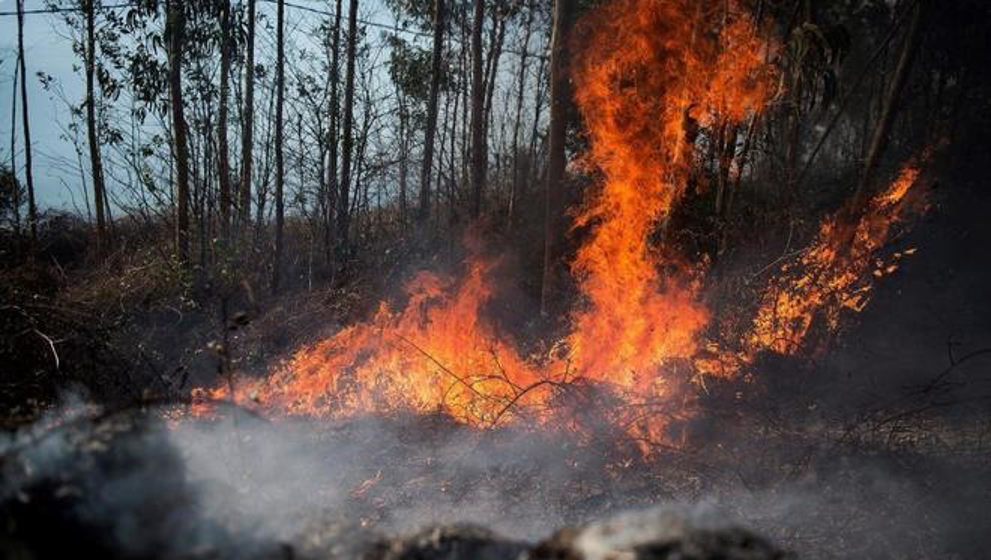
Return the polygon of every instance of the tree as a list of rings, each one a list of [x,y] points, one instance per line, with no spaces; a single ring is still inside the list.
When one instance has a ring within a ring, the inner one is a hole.
[[[16,109],[17,105],[16,101],[18,85],[19,72],[15,70],[13,80],[13,90],[11,96],[11,114],[10,129],[11,133],[10,152],[10,164],[8,170],[10,177],[10,183],[11,211],[13,214],[13,228],[16,233],[20,235],[21,225],[21,207],[23,204],[22,193],[23,189],[16,180]]]
[[[184,114],[182,83],[183,36],[185,24],[185,17],[182,0],[169,0],[167,7],[167,16],[166,27],[168,39],[169,85],[174,146],[176,166],[176,205],[175,244],[179,262],[184,265],[189,263],[189,171],[186,121]]]
[[[854,212],[861,207],[868,197],[869,187],[881,155],[888,142],[901,94],[911,70],[913,60],[919,43],[925,6],[925,0],[916,0],[911,24],[903,43],[896,69],[884,100],[880,120],[875,129],[867,156],[863,166],[857,188],[851,199],[850,208]]]
[[[512,230],[516,205],[520,187],[521,178],[520,153],[520,132],[525,93],[528,52],[535,10],[532,0],[528,0],[527,13],[524,26],[524,33],[520,51],[519,72],[517,78],[517,95],[512,137],[512,147],[513,169],[507,212],[507,219],[506,223],[507,229]]]
[[[30,135],[29,110],[26,81],[26,69],[23,32],[24,16],[24,7],[23,0],[17,0],[18,50],[22,107],[22,117],[23,133],[25,144],[25,173],[27,188],[29,228],[32,247],[37,245],[37,213],[32,168],[32,149]]]
[[[358,31],[357,24],[358,0],[350,0],[349,15],[349,25],[347,41],[346,77],[344,103],[341,176],[339,186],[340,194],[337,219],[338,238],[337,242],[342,254],[346,252],[348,244],[349,218],[349,193],[351,177],[351,166],[353,146],[353,113],[355,82],[355,63]]]
[[[325,232],[324,241],[328,259],[335,243],[334,238],[336,234],[334,226],[335,214],[339,192],[338,185],[339,126],[340,114],[339,91],[340,71],[340,35],[342,20],[342,0],[336,0],[336,6],[331,47],[330,92],[330,118],[328,156],[325,201],[325,214],[324,222]]]
[[[84,7],[86,22],[85,74],[86,86],[86,110],[87,132],[89,147],[94,204],[96,210],[97,228],[96,243],[97,253],[102,254],[106,247],[107,241],[105,206],[106,194],[103,173],[103,168],[97,131],[96,100],[94,89],[96,56],[95,20],[95,0],[85,0]]]
[[[276,47],[277,51],[276,70],[275,159],[276,186],[275,199],[276,211],[275,250],[273,266],[272,290],[274,294],[278,289],[280,276],[283,246],[284,212],[284,146],[283,121],[285,84],[284,75],[285,56],[284,47],[284,0],[277,0],[277,28]]]
[[[17,231],[20,212],[24,197],[24,188],[17,179],[16,175],[10,168],[5,165],[0,165],[0,223],[7,223]]]
[[[241,228],[247,228],[250,221],[250,216],[252,181],[253,122],[254,102],[254,78],[255,68],[254,57],[255,27],[255,10],[256,0],[247,0],[247,23],[246,46],[245,79],[241,164],[241,175],[239,189],[239,217]]]
[[[484,121],[484,112],[485,90],[483,80],[483,74],[482,31],[484,19],[484,0],[474,0],[474,11],[471,35],[472,78],[471,87],[471,189],[471,216],[476,219],[480,216],[482,194],[484,190],[487,158],[487,150]]]
[[[434,0],[433,33],[433,41],[431,59],[431,79],[427,110],[427,118],[424,139],[424,151],[421,178],[418,219],[422,229],[429,219],[431,171],[433,162],[434,139],[437,121],[439,91],[440,87],[444,21],[444,0]]]
[[[572,10],[572,0],[556,0],[554,8],[553,31],[551,52],[550,121],[545,213],[545,238],[543,272],[541,295],[541,312],[545,315],[548,311],[548,304],[554,290],[556,266],[559,255],[559,239],[562,217],[563,182],[565,167],[565,142],[568,108],[571,93],[567,69],[567,37]]]
[[[228,135],[228,106],[231,65],[231,23],[230,4],[229,0],[220,0],[220,22],[221,32],[220,55],[220,96],[218,113],[218,167],[219,197],[221,229],[225,238],[229,236],[229,232],[231,217],[231,192]]]

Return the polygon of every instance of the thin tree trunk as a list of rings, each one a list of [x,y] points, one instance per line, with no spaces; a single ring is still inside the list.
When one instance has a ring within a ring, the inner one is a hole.
[[[887,145],[891,128],[896,114],[901,92],[911,71],[912,63],[921,35],[922,17],[925,6],[924,0],[920,0],[915,7],[910,28],[903,44],[898,63],[884,102],[880,120],[876,126],[869,151],[863,167],[856,191],[851,199],[850,210],[854,212],[862,206],[866,200],[872,179],[881,155]]]
[[[266,218],[266,209],[269,193],[269,183],[273,168],[273,137],[274,122],[272,118],[275,112],[275,80],[273,76],[269,93],[265,123],[266,125],[263,142],[263,162],[258,179],[257,195],[255,199],[256,204],[254,245],[261,239]]]
[[[358,0],[350,0],[349,17],[349,25],[347,43],[346,78],[344,103],[342,157],[340,189],[340,198],[337,217],[338,245],[342,254],[346,253],[348,244],[349,214],[349,192],[351,177],[351,166],[353,143],[353,112],[355,81],[355,64],[357,37],[357,24]]]
[[[95,102],[95,64],[96,54],[95,25],[95,7],[94,0],[86,0],[84,8],[86,20],[86,58],[85,62],[87,131],[90,157],[94,203],[96,211],[97,228],[96,235],[96,246],[97,254],[102,254],[106,247],[106,227],[103,202],[104,198],[104,185],[102,165],[97,133]]]
[[[531,128],[528,151],[527,166],[526,172],[524,176],[526,180],[521,183],[521,191],[518,196],[522,199],[524,196],[524,190],[529,182],[536,182],[537,174],[537,162],[539,128],[543,109],[543,98],[545,91],[543,85],[547,80],[544,79],[547,66],[546,57],[542,57],[539,61],[535,91],[535,101],[534,116]]]
[[[284,218],[284,136],[283,132],[284,94],[285,85],[284,74],[285,56],[284,49],[284,0],[278,0],[277,4],[276,71],[276,99],[275,152],[276,182],[275,196],[276,216],[275,247],[273,266],[272,289],[273,294],[278,291],[282,265]]]
[[[527,15],[524,27],[524,37],[522,45],[519,66],[518,85],[512,143],[513,159],[513,173],[507,211],[507,230],[512,231],[517,194],[519,190],[520,178],[519,143],[525,92],[528,51],[531,34],[534,11],[533,1],[529,1],[527,7]]]
[[[496,77],[505,37],[506,23],[506,18],[505,14],[499,14],[494,24],[493,32],[490,42],[490,51],[488,57],[485,79],[485,103],[483,111],[484,115],[485,130],[483,132],[487,138],[488,130],[491,119]]]
[[[478,219],[481,209],[481,201],[484,188],[487,154],[486,140],[484,132],[484,96],[482,38],[482,32],[484,16],[484,0],[474,0],[474,11],[471,41],[472,72],[471,111],[471,183],[472,187],[471,208],[471,218]]]
[[[444,183],[444,168],[447,145],[447,137],[449,129],[450,113],[452,96],[448,95],[444,98],[443,120],[437,123],[440,135],[437,141],[439,148],[436,160],[437,171],[435,175],[434,184],[432,197],[434,209],[433,208],[434,215],[439,222],[442,211],[442,195]]]
[[[37,212],[33,179],[32,164],[32,149],[30,135],[29,108],[26,81],[26,69],[23,32],[24,12],[23,0],[17,0],[18,50],[20,73],[20,81],[22,104],[22,121],[25,146],[25,171],[28,199],[28,212],[31,247],[32,256],[37,245]]]
[[[723,210],[724,202],[729,186],[729,174],[732,163],[735,157],[737,139],[738,135],[738,127],[724,124],[725,131],[721,132],[722,138],[721,145],[718,153],[717,184],[716,194],[714,208],[714,214],[718,220],[723,216]]]
[[[13,191],[14,215],[14,223],[15,233],[19,236],[21,232],[21,207],[20,190],[16,184],[16,114],[17,102],[16,102],[19,79],[19,70],[20,52],[18,51],[16,66],[13,77],[13,89],[11,99],[11,114],[10,129],[11,133],[10,152],[10,172],[15,183]]]
[[[227,239],[230,233],[231,211],[231,191],[228,134],[228,106],[231,59],[231,37],[230,0],[220,0],[221,17],[220,18],[221,31],[220,90],[218,125],[218,152],[219,203],[220,207],[221,230],[223,238]]]
[[[424,149],[421,178],[418,218],[419,229],[423,232],[429,219],[430,209],[430,189],[433,160],[434,142],[437,121],[439,89],[441,73],[444,21],[444,0],[434,0],[434,12],[433,21],[434,31],[431,64],[431,80],[427,111],[427,120],[425,126]]]
[[[399,124],[399,145],[400,149],[399,158],[399,218],[400,232],[405,235],[408,210],[408,196],[407,192],[408,182],[408,162],[409,158],[408,123],[409,117],[407,111],[405,97],[400,88],[397,84],[396,88],[399,107],[399,112],[398,116]]]
[[[562,218],[563,183],[565,167],[565,139],[567,124],[567,109],[571,94],[567,72],[567,37],[572,8],[572,0],[555,0],[551,58],[551,71],[550,120],[545,215],[545,239],[542,290],[541,291],[541,314],[548,314],[550,300],[556,290],[556,271],[560,248],[559,240]]]
[[[452,226],[456,220],[457,214],[456,200],[457,180],[457,151],[458,128],[459,122],[458,118],[459,106],[461,99],[459,92],[455,91],[448,94],[454,98],[450,130],[449,163],[448,211],[448,225]]]
[[[328,146],[327,182],[325,228],[325,249],[329,262],[335,243],[334,238],[336,234],[334,225],[338,196],[338,176],[339,120],[340,42],[340,33],[342,21],[342,0],[336,0],[335,20],[331,45],[331,70],[330,120]]]
[[[471,33],[467,25],[462,25],[461,42],[461,50],[459,74],[461,78],[461,127],[462,131],[461,138],[461,156],[460,160],[461,166],[459,191],[466,187],[471,189],[470,180],[470,159],[471,137],[470,97],[471,80],[467,79],[470,71],[471,61],[471,50],[466,45],[470,44]],[[470,191],[466,198],[471,199]]]
[[[183,3],[179,0],[171,0],[168,5],[167,22],[169,41],[169,80],[173,133],[175,147],[176,169],[176,218],[175,241],[178,259],[182,265],[188,264],[189,258],[189,184],[188,151],[182,94],[182,46],[184,27]]]
[[[241,160],[241,175],[239,189],[239,218],[241,227],[246,230],[250,223],[250,218],[252,179],[254,100],[254,78],[255,66],[254,59],[255,25],[255,8],[256,0],[247,0],[247,23],[245,77],[245,84]]]

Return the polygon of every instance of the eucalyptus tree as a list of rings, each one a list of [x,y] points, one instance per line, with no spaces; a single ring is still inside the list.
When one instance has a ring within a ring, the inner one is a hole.
[[[284,0],[277,0],[277,30],[276,47],[277,51],[276,66],[275,163],[276,168],[275,173],[276,188],[275,195],[276,214],[275,235],[275,248],[271,286],[273,294],[278,291],[283,258],[284,196],[285,173],[284,166],[284,132],[285,64],[285,5]]]
[[[233,35],[230,0],[218,0],[219,9],[220,39],[220,83],[217,131],[218,147],[217,169],[219,185],[219,198],[221,230],[225,239],[229,237],[231,216],[232,197],[229,154],[228,131],[228,113]]]
[[[439,90],[442,79],[442,55],[445,19],[445,5],[444,0],[434,0],[433,27],[433,39],[431,55],[431,70],[430,83],[424,139],[424,153],[422,165],[418,217],[421,228],[429,220],[430,204],[430,187],[433,162],[434,139],[436,132]]]
[[[246,59],[244,67],[244,99],[241,161],[241,174],[239,188],[239,220],[241,228],[246,228],[248,224],[250,215],[252,180],[252,167],[254,104],[255,64],[256,0],[247,0],[246,30]]]
[[[541,296],[541,313],[546,314],[556,286],[555,278],[560,250],[560,233],[563,208],[563,184],[566,161],[565,156],[565,139],[567,128],[567,117],[571,94],[568,75],[568,39],[574,8],[572,0],[555,0],[551,54],[550,113],[549,152],[545,207],[545,223],[543,273]]]
[[[470,214],[476,220],[480,214],[486,174],[487,150],[484,121],[484,97],[482,35],[485,12],[485,2],[481,0],[473,0],[473,13],[471,33],[471,165],[471,201]]]
[[[339,189],[340,195],[338,204],[337,221],[337,241],[342,255],[346,254],[348,245],[350,210],[350,188],[352,176],[353,139],[355,83],[356,61],[358,37],[359,33],[357,17],[359,4],[358,0],[350,0],[349,4],[346,67],[343,125],[342,130],[342,154]]]
[[[25,158],[25,173],[28,201],[28,213],[30,237],[32,244],[32,250],[37,246],[37,223],[38,219],[33,178],[32,159],[32,149],[30,133],[29,107],[26,80],[26,69],[23,28],[24,24],[24,5],[23,0],[17,0],[18,57],[20,77],[22,116],[22,129],[25,146],[24,150]]]

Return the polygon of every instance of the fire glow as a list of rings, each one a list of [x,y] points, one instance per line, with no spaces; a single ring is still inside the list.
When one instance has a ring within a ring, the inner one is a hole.
[[[398,310],[383,301],[373,317],[301,350],[263,380],[242,378],[196,394],[233,400],[274,415],[302,415],[333,418],[406,410],[418,413],[442,412],[472,426],[487,427],[513,422],[581,427],[593,407],[612,425],[643,443],[668,441],[671,420],[690,417],[694,383],[702,375],[736,376],[758,351],[792,354],[803,344],[815,316],[823,314],[830,329],[837,328],[840,311],[862,309],[876,271],[890,272],[891,263],[878,267],[876,254],[888,238],[889,226],[901,217],[919,172],[908,167],[889,190],[876,198],[857,226],[852,249],[843,252],[835,245],[837,218],[827,219],[814,243],[794,262],[785,263],[769,284],[749,331],[728,343],[703,341],[712,314],[700,297],[706,266],[691,264],[665,244],[664,228],[697,161],[691,128],[741,124],[772,100],[778,81],[769,57],[775,50],[738,2],[713,3],[710,9],[695,0],[616,0],[576,27],[577,44],[572,69],[576,101],[585,120],[591,146],[582,163],[602,173],[602,183],[574,213],[576,226],[592,229],[571,265],[581,296],[569,318],[570,329],[547,355],[524,355],[515,341],[499,332],[482,312],[493,296],[492,272],[499,262],[473,250],[460,280],[422,271],[406,285],[407,303]]]

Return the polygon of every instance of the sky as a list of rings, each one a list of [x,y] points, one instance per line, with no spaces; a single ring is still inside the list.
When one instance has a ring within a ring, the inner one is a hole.
[[[36,73],[40,71],[53,77],[61,86],[67,99],[77,103],[84,95],[84,79],[73,67],[81,63],[72,50],[65,26],[57,14],[26,14],[24,34],[34,181],[38,207],[84,212],[80,174],[72,142],[62,136],[69,121],[69,109],[64,102],[43,89]],[[24,174],[24,144],[21,121],[20,84],[14,98],[14,75],[16,68],[17,36],[17,18],[13,15],[0,15],[0,162],[9,166],[11,159],[11,112],[13,99],[18,100],[15,131],[17,171],[23,183]],[[361,18],[392,25],[393,18],[380,0],[362,1]],[[301,30],[310,22],[318,22],[320,15],[290,7],[287,11],[287,29]],[[0,0],[0,14],[16,12],[16,0]],[[46,0],[24,0],[26,11],[47,8]],[[320,0],[300,0],[300,4],[326,10],[329,4]],[[258,12],[269,14],[274,22],[274,7],[265,2],[258,2]]]
[[[78,60],[72,52],[70,42],[57,34],[53,25],[56,21],[52,15],[26,15],[24,33],[29,112],[31,128],[34,182],[39,206],[72,210],[75,206],[66,184],[77,190],[80,183],[74,171],[67,169],[62,160],[75,157],[70,143],[61,138],[63,125],[68,122],[68,109],[62,101],[54,99],[42,87],[35,74],[40,70],[57,78],[70,98],[82,98],[84,88],[82,79],[72,69]],[[10,164],[11,115],[17,43],[17,17],[0,15],[0,160],[5,166]],[[21,108],[18,102],[16,134],[18,175],[23,179],[23,167],[24,163]],[[16,11],[16,0],[0,0],[0,13]],[[45,7],[45,0],[25,0],[25,9],[41,9]],[[83,200],[77,200],[78,207],[83,208]],[[18,83],[17,100],[20,95],[20,87]]]

